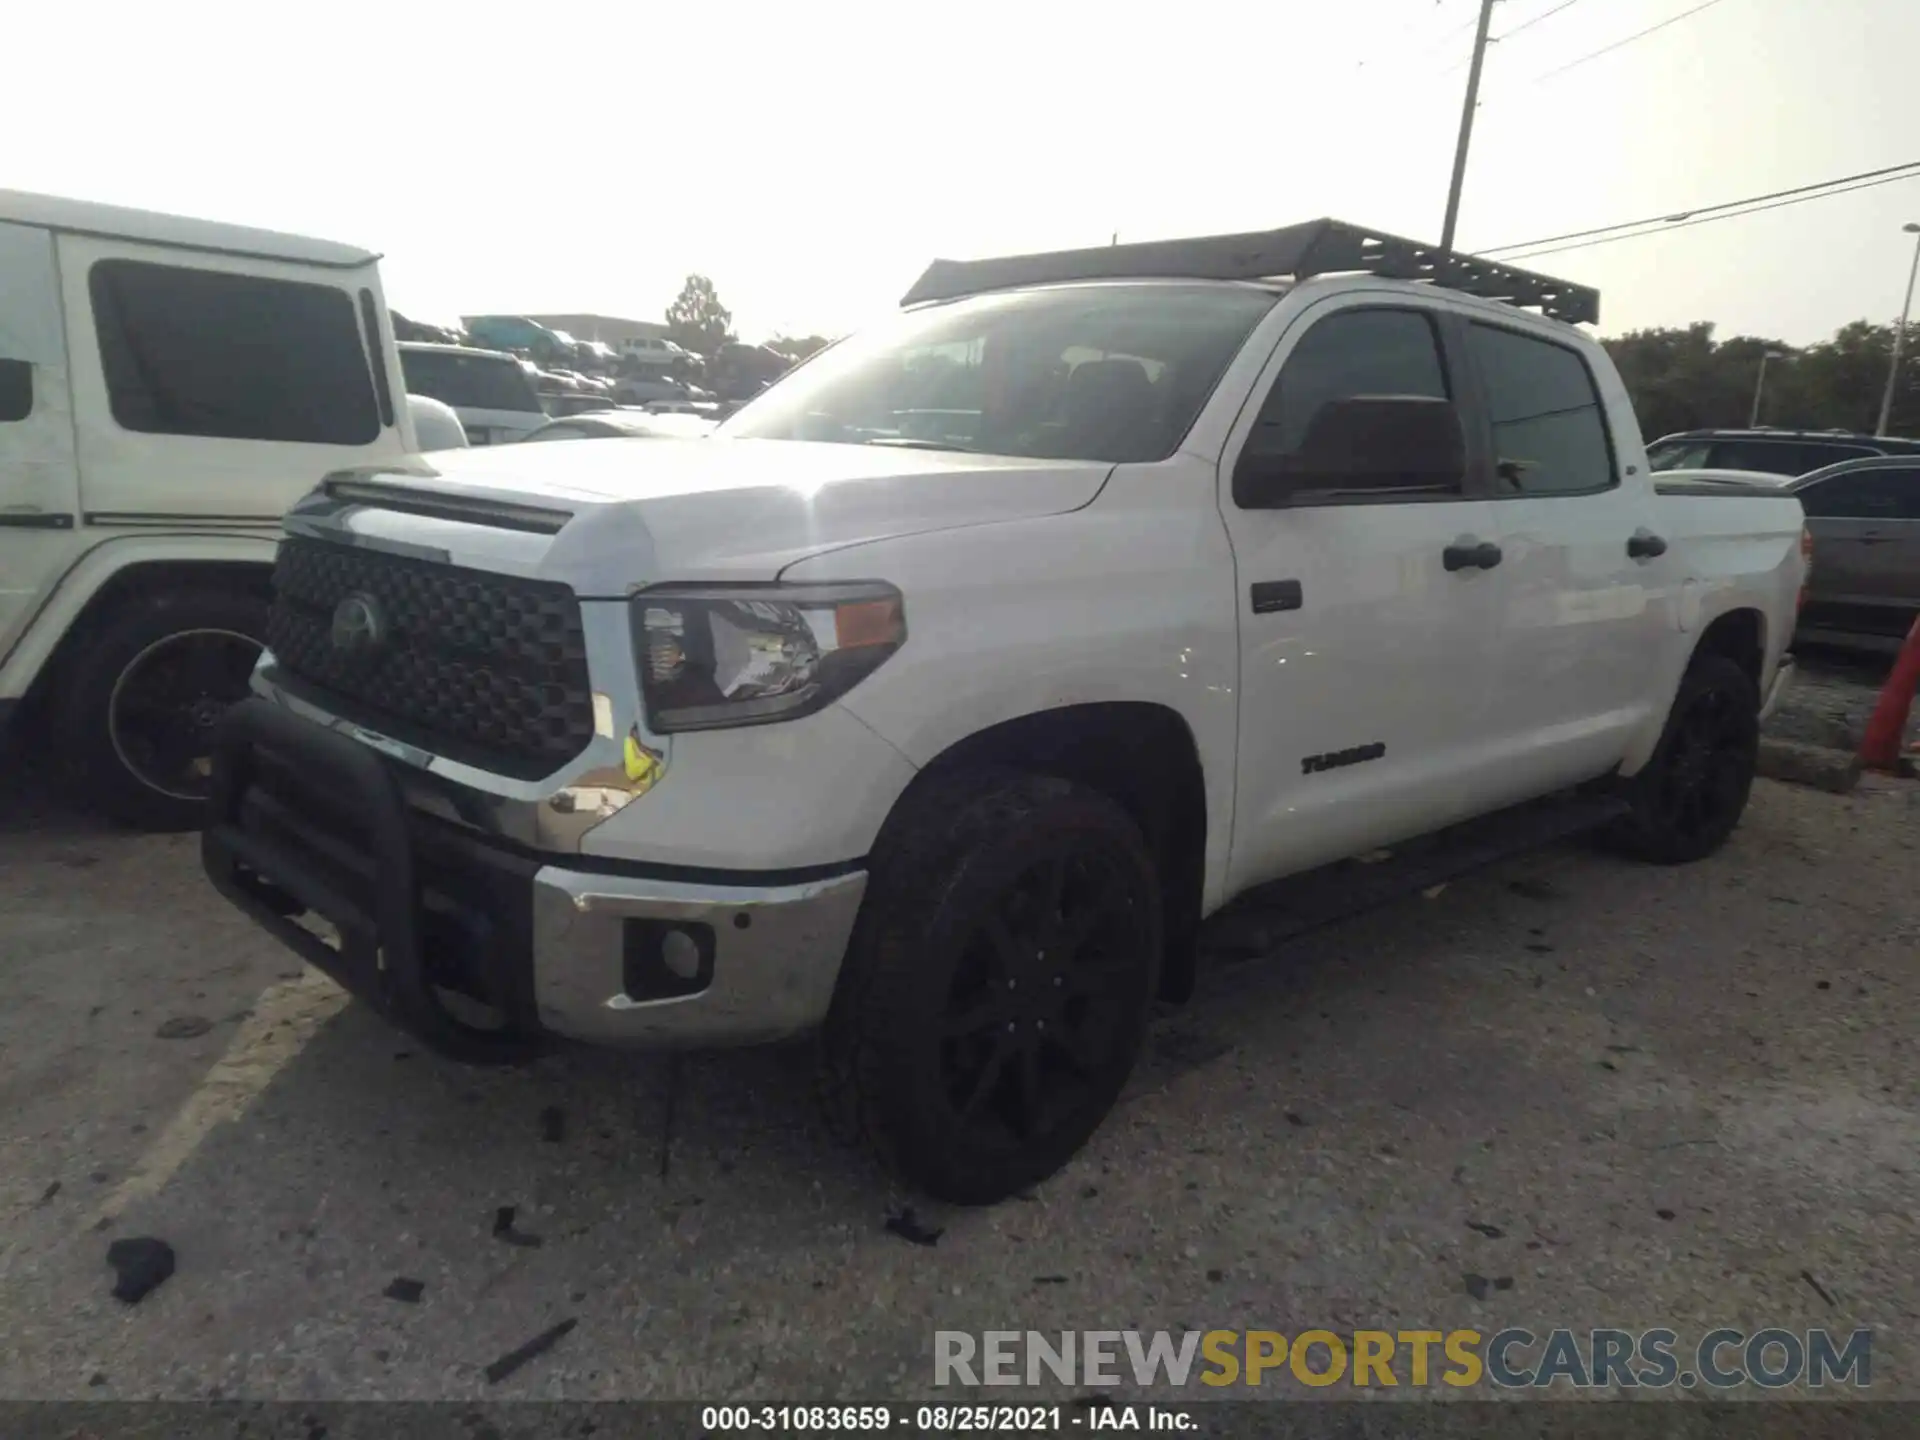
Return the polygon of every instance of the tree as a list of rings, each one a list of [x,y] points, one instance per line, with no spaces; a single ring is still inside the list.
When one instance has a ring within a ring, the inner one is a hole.
[[[1611,355],[1634,402],[1642,430],[1649,439],[1686,429],[1746,426],[1764,355],[1776,355],[1767,367],[1761,423],[1781,428],[1873,430],[1893,347],[1893,328],[1859,320],[1840,329],[1831,340],[1801,348],[1758,337],[1738,337],[1715,343],[1711,323],[1699,322],[1685,328],[1636,331],[1601,342]],[[1895,435],[1920,435],[1920,358],[1914,355],[1915,332],[1910,329],[1908,351],[1897,387],[1889,428]]]
[[[692,274],[687,277],[679,295],[666,311],[669,339],[704,357],[710,357],[724,344],[733,339],[731,313],[720,301],[712,281],[704,275]]]
[[[805,359],[831,343],[827,337],[815,334],[802,337],[777,336],[765,343],[765,348],[785,356],[795,362]]]

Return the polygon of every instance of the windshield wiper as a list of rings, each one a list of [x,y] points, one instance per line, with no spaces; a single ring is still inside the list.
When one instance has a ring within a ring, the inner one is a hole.
[[[861,442],[863,444],[902,448],[953,452],[975,454],[986,453],[975,448],[957,443],[912,437],[873,437]]]

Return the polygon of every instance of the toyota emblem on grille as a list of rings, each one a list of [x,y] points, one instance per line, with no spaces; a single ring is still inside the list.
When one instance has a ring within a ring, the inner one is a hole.
[[[344,597],[335,608],[331,619],[330,638],[333,649],[349,655],[367,655],[380,648],[387,638],[387,624],[385,616],[377,601],[371,596],[357,592]]]

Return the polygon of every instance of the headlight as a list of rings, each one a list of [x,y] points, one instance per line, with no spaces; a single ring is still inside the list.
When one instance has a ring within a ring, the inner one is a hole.
[[[651,729],[659,733],[770,723],[810,713],[826,706],[883,662],[907,637],[899,591],[882,583],[825,585],[670,587],[640,592],[631,602],[637,656]]]

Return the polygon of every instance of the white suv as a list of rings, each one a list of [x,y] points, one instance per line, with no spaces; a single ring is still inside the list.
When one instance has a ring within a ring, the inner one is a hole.
[[[630,361],[646,366],[664,368],[692,358],[686,350],[672,341],[654,337],[634,337],[620,342],[617,348],[619,355]]]
[[[213,726],[228,703],[243,696],[264,633],[269,575],[284,509],[322,474],[345,467],[396,463],[416,447],[373,252],[326,241],[25,193],[0,191],[0,722],[26,722],[98,808],[129,823],[158,828],[188,828],[202,817]]]
[[[519,358],[507,353],[454,345],[402,342],[397,347],[409,393],[427,396],[452,408],[463,426],[469,443],[475,446],[513,442],[546,423],[549,417]]]

